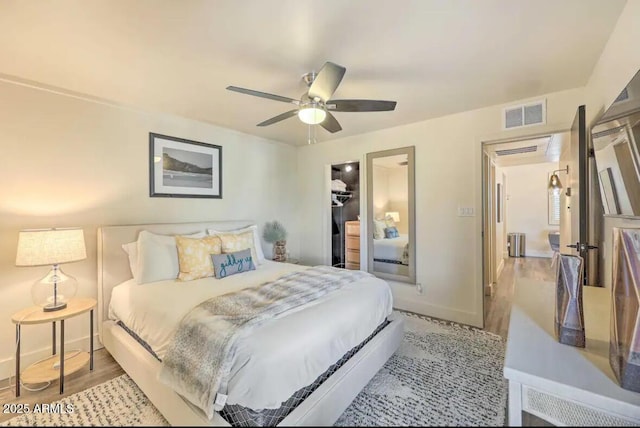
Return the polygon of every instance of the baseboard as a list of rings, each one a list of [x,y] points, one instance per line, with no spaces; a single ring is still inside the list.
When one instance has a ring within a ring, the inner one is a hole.
[[[483,321],[483,317],[475,313],[462,311],[455,309],[442,306],[434,305],[424,301],[425,296],[420,294],[413,288],[411,289],[415,292],[415,296],[410,295],[406,292],[399,292],[396,288],[392,286],[392,291],[394,302],[394,308],[445,320],[482,328]]]
[[[527,250],[525,256],[528,257],[549,258],[553,258],[553,252],[551,251],[530,250]]]
[[[490,283],[492,284],[485,285],[484,290],[484,295],[487,296],[493,296],[494,292],[494,287],[495,283]]]
[[[47,346],[35,351],[25,352],[21,353],[21,371],[35,362],[48,357],[51,355],[51,342],[48,342]],[[15,358],[13,356],[0,361],[0,379],[5,380],[11,376],[11,377],[15,376]],[[68,351],[76,349],[81,349],[85,351],[89,351],[90,345],[89,336],[87,335],[77,339],[65,341],[65,349]],[[100,343],[97,332],[94,336],[94,350],[103,348],[103,345]],[[22,337],[29,334],[23,328]],[[15,351],[15,347],[12,346],[11,351],[13,354]],[[57,345],[59,351],[59,342]],[[1,389],[4,385],[0,385]]]
[[[500,276],[504,268],[505,264],[504,258],[502,259],[501,259],[499,264],[497,268],[496,276],[496,280],[499,279]]]

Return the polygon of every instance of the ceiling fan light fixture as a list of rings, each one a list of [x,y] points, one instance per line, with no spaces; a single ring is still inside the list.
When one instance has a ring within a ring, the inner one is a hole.
[[[307,124],[312,125],[318,124],[324,121],[327,115],[326,111],[315,104],[316,105],[311,105],[300,108],[298,112],[298,116],[301,121]]]

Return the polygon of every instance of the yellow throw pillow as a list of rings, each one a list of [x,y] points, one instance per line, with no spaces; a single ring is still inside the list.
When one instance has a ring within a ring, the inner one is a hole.
[[[252,230],[241,234],[228,233],[224,233],[216,235],[222,240],[222,253],[231,253],[247,249],[251,249],[251,256],[254,261],[258,260],[254,244],[254,236]],[[256,261],[253,263],[257,265]]]
[[[384,221],[386,225],[386,227],[397,227],[397,226],[392,216],[388,215],[384,218]]]
[[[206,277],[210,277],[215,275],[211,254],[221,254],[222,250],[222,246],[221,239],[217,236],[206,236],[202,238],[188,238],[180,236],[175,236],[178,253],[179,270],[178,279],[182,281],[188,281]]]

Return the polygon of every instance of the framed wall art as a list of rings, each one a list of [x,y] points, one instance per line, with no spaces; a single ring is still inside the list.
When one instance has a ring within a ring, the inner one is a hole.
[[[222,146],[215,145],[153,133],[149,133],[150,197],[218,198],[222,198]]]

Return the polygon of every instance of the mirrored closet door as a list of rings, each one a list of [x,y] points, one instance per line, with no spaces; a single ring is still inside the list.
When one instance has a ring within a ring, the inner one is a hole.
[[[403,148],[367,153],[367,229],[368,271],[379,277],[406,282],[415,283],[415,215],[414,192],[415,185],[414,172],[414,146]]]

